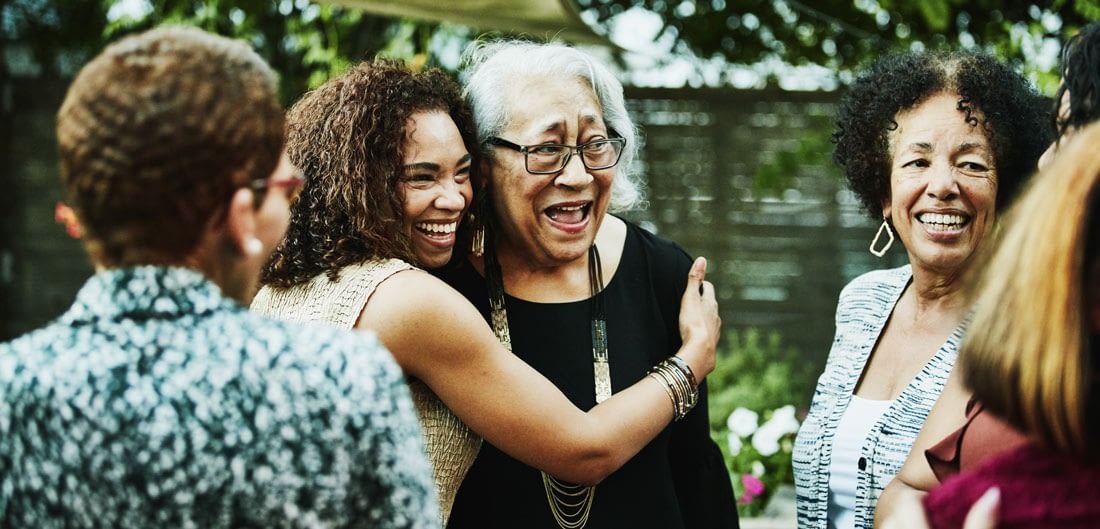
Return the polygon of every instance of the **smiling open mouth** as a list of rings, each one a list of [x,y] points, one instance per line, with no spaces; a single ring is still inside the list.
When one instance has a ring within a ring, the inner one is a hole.
[[[547,208],[544,213],[552,220],[564,224],[577,224],[583,222],[588,216],[591,207],[591,203],[587,203],[583,205],[571,206],[558,206]]]
[[[917,216],[917,220],[934,231],[952,231],[959,230],[970,222],[970,217],[957,214],[924,213]]]
[[[449,238],[456,230],[457,226],[457,222],[445,223],[437,223],[421,222],[414,225],[415,228],[429,237],[436,238]]]

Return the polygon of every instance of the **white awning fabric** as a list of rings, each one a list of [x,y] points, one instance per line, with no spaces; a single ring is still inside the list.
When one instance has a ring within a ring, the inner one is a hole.
[[[319,0],[324,2],[356,8],[379,15],[417,19],[439,22],[450,22],[475,28],[481,31],[507,31],[528,35],[534,38],[545,39],[554,37],[567,42],[609,45],[609,41],[583,22],[571,0]]]

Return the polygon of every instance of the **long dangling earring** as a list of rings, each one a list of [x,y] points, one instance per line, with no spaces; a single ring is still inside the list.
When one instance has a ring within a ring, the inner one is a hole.
[[[471,239],[470,250],[471,254],[477,257],[481,257],[484,255],[486,230],[484,222],[477,218],[475,214],[471,212],[468,216],[468,220],[474,227],[474,232]]]
[[[871,253],[877,257],[882,257],[889,249],[892,245],[895,238],[886,218],[884,217],[883,221],[870,245],[869,250]],[[884,231],[888,237],[887,242],[879,249],[875,249]]]

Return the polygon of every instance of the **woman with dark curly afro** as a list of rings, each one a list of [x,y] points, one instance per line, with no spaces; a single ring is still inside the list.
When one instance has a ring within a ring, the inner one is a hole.
[[[938,398],[961,398],[960,416],[965,403],[964,391],[946,391],[969,308],[962,281],[975,252],[992,231],[997,215],[1031,173],[1051,137],[1047,104],[1028,81],[1005,64],[987,55],[955,52],[910,52],[888,55],[874,62],[856,81],[837,107],[834,159],[845,171],[851,187],[874,218],[883,220],[869,250],[879,256],[897,239],[904,246],[910,263],[897,269],[872,271],[853,280],[840,294],[836,316],[837,333],[808,415],[798,435],[794,455],[799,528],[871,528],[879,495],[903,465],[929,412]]]
[[[1042,430],[1033,423],[1047,424],[1059,418],[1044,418],[1025,425],[1018,415],[1014,425],[1002,419],[1007,411],[1000,396],[1009,390],[1004,388],[1012,377],[997,377],[992,385],[999,389],[995,401],[989,402],[990,394],[979,396],[975,383],[967,383],[959,393],[965,396],[974,393],[973,399],[960,406],[961,398],[944,398],[932,408],[914,446],[929,448],[913,450],[895,480],[884,490],[876,516],[883,527],[913,527],[913,521],[925,515],[919,504],[927,492],[949,477],[980,467],[985,461],[1027,445],[1028,436],[1022,432]],[[1056,95],[1057,107],[1054,130],[1060,136],[1043,154],[1039,162],[1040,169],[1047,175],[1061,146],[1081,129],[1100,118],[1100,23],[1092,23],[1081,29],[1064,47],[1062,62],[1062,82]],[[989,329],[988,319],[1004,317],[979,311],[974,318],[987,318],[984,326],[979,319],[972,319],[972,325],[980,325],[970,332],[961,347],[960,359],[970,350],[982,349],[977,344],[980,339],[985,341],[985,354],[1011,354],[1010,345],[1022,345],[1003,337],[1014,336],[1001,327]],[[1063,349],[1050,346],[1050,340],[1060,336],[1057,326],[1048,322],[1038,326],[1048,346],[1040,351],[1050,363]],[[993,275],[982,266],[989,297],[1011,290],[997,277],[1007,277],[1011,274]],[[1016,516],[1034,504],[1021,498],[1002,509],[1001,518]],[[1013,322],[1013,329],[1036,328],[1035,319],[1030,317],[1026,322]],[[1057,401],[1063,393],[1039,392],[1032,389],[1032,393]],[[1047,289],[1029,289],[1026,294],[1037,301]],[[955,394],[954,385],[961,377],[951,377],[945,393]],[[1058,382],[1063,389],[1072,388],[1070,378]],[[1026,218],[1045,214],[1036,211],[1016,216]],[[991,405],[1002,408],[1000,413],[987,410]],[[1048,274],[1048,269],[1031,273]],[[943,506],[942,493],[937,505]],[[1050,382],[1040,381],[1034,387]],[[1061,447],[1064,443],[1048,443]],[[1052,254],[1070,254],[1063,251]]]
[[[306,176],[306,185],[292,206],[289,230],[264,270],[252,309],[267,316],[298,322],[319,322],[375,332],[407,375],[433,466],[444,526],[456,492],[484,438],[525,463],[578,483],[597,483],[628,461],[675,418],[668,387],[649,376],[586,412],[577,408],[559,389],[501,345],[478,311],[462,295],[422,269],[443,267],[455,252],[458,228],[473,197],[472,169],[477,167],[473,121],[456,83],[436,68],[417,73],[398,62],[378,59],[361,64],[304,96],[288,113],[287,154]],[[713,369],[720,324],[712,286],[704,280],[705,264],[701,262],[691,270],[679,322],[684,342],[678,353],[700,379]]]

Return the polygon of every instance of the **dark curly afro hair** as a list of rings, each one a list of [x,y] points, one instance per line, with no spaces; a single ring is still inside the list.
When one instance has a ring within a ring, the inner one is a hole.
[[[1085,26],[1079,33],[1069,40],[1064,48],[1062,58],[1062,83],[1055,97],[1055,105],[1059,104],[1067,90],[1071,96],[1067,115],[1058,118],[1055,124],[1059,136],[1063,135],[1071,128],[1080,128],[1100,118],[1100,22],[1094,22]]]
[[[284,288],[303,283],[322,272],[335,280],[343,267],[374,258],[398,258],[414,264],[418,262],[403,224],[403,196],[398,179],[404,172],[404,144],[409,117],[420,111],[443,111],[453,119],[467,148],[476,159],[476,133],[472,116],[456,82],[439,68],[417,72],[400,62],[383,59],[366,61],[303,96],[287,113],[287,150],[289,158],[307,176],[304,189],[292,206],[289,230],[262,272],[261,284]]]
[[[874,219],[882,219],[882,202],[890,196],[890,159],[888,133],[898,127],[895,117],[901,111],[912,109],[931,96],[944,92],[959,94],[959,111],[971,124],[983,126],[991,145],[998,179],[997,206],[1000,210],[1014,197],[1023,183],[1035,170],[1038,159],[1053,139],[1049,101],[1041,96],[1030,82],[1007,65],[989,55],[979,53],[928,51],[890,54],[875,61],[857,79],[839,103],[835,119],[837,128],[832,137],[835,146],[834,161],[844,169],[851,188],[859,197],[863,206]]]

